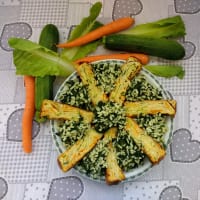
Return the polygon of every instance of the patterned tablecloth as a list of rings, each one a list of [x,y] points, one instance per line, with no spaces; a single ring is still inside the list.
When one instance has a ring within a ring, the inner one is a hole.
[[[176,78],[170,79],[159,78],[159,80],[178,102],[177,113],[175,119],[173,134],[173,140],[168,150],[166,158],[158,165],[137,180],[113,186],[95,182],[84,178],[72,169],[67,173],[63,173],[58,167],[56,160],[58,153],[52,139],[48,123],[41,125],[34,121],[33,146],[33,152],[29,155],[23,153],[21,145],[21,118],[24,105],[24,90],[23,77],[15,75],[15,68],[12,61],[12,52],[7,43],[7,39],[12,36],[27,38],[33,41],[38,41],[39,34],[43,26],[48,23],[52,23],[58,26],[60,32],[61,42],[66,39],[71,28],[79,23],[82,18],[88,15],[89,8],[96,0],[0,0],[0,120],[0,199],[7,200],[63,200],[61,199],[73,200],[77,199],[84,200],[98,200],[102,199],[107,200],[157,200],[200,200],[200,30],[199,26],[200,14],[200,0],[101,0],[103,4],[103,8],[99,20],[106,22],[125,16],[130,15],[135,17],[137,23],[152,21],[174,15],[181,15],[185,23],[187,31],[187,35],[180,40],[186,50],[186,55],[183,60],[172,62],[160,59],[152,59],[152,62],[162,62],[166,64],[180,64],[184,67],[186,74],[184,79],[180,80]],[[57,88],[64,79],[57,79],[56,82]],[[104,51],[100,49],[96,53]]]

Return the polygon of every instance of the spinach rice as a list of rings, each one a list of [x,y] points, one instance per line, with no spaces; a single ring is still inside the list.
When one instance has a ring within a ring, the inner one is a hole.
[[[93,125],[98,132],[104,132],[111,127],[117,127],[118,129],[117,137],[113,141],[114,147],[116,148],[118,164],[124,171],[128,171],[143,164],[145,156],[144,154],[135,143],[128,133],[124,130],[125,116],[125,112],[122,106],[112,102],[104,103],[100,103],[94,108],[91,103],[86,87],[82,83],[78,77],[77,79],[66,81],[63,91],[59,95],[60,102],[64,103],[94,112],[95,118],[92,125]],[[105,175],[107,148],[107,143],[101,139],[92,151],[87,154],[76,166],[79,171],[84,173],[93,178],[99,178]],[[161,91],[150,84],[146,79],[144,75],[140,74],[133,78],[125,96],[128,101],[154,100],[158,100],[163,98]],[[120,75],[121,71],[118,63],[112,62],[114,63],[105,63],[93,64],[93,70],[98,86],[104,90],[106,94],[109,94],[114,87],[115,80]],[[144,129],[152,137],[162,145],[163,145],[163,137],[167,130],[166,123],[166,116],[159,114],[154,115],[138,115],[135,119],[140,127]],[[91,124],[85,124],[81,118],[78,122],[68,121],[64,121],[60,123],[57,134],[60,136],[61,140],[66,147],[67,148],[83,137],[85,133],[85,130],[89,128]]]

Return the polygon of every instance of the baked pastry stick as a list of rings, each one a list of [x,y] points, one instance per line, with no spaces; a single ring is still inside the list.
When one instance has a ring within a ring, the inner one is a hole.
[[[65,104],[60,103],[50,100],[43,100],[41,108],[41,114],[40,112],[41,117],[46,117],[50,119],[57,119],[72,120],[76,121],[80,119],[80,117],[82,117],[85,123],[91,123],[94,118],[94,114],[92,112],[86,111],[82,109]]]
[[[106,182],[109,184],[114,184],[119,182],[125,179],[125,176],[122,170],[119,166],[117,162],[115,149],[114,148],[112,142],[113,139],[116,138],[117,133],[117,129],[116,127],[112,127],[105,132],[104,137],[100,140],[107,146],[105,146],[108,151],[107,150],[106,163],[106,175],[105,173]]]
[[[136,122],[132,119],[128,117],[126,119],[125,129],[130,135],[133,139],[138,147],[145,153],[153,164],[159,163],[158,162],[162,159],[163,159],[166,153],[165,151],[158,142],[157,142],[151,137],[142,129],[140,128]]]
[[[107,143],[108,143],[112,141],[112,139],[116,138],[117,130],[117,128],[115,127],[111,127],[113,128],[110,128],[106,131],[102,140],[106,141],[104,142]]]
[[[92,67],[91,65],[87,63],[82,63],[84,64],[78,65],[76,67],[77,72],[81,79],[83,84],[88,87],[88,93],[91,100],[93,104],[93,105],[97,105],[99,101],[105,102],[109,99],[108,98],[107,96],[101,88],[97,86],[93,71],[92,72]]]
[[[125,179],[125,175],[123,171],[119,166],[117,161],[116,152],[114,147],[111,141],[108,145],[108,153],[107,157],[106,161],[107,160],[106,177],[106,182],[109,184],[115,184],[119,182],[124,180]]]
[[[116,80],[114,89],[111,92],[109,98],[110,101],[115,102],[121,105],[122,105],[125,99],[125,95],[126,91],[130,84],[132,78],[141,70],[142,66],[141,63],[135,58],[132,57],[128,58],[127,62],[121,66],[121,74]]]
[[[102,138],[103,134],[101,134],[95,131],[96,130],[91,128],[89,129],[88,129],[86,134],[83,138],[79,140],[66,150],[66,151],[59,155],[57,160],[60,167],[64,172],[66,172],[76,165],[76,163],[82,159],[88,152],[92,150],[99,140]]]
[[[108,152],[106,160],[107,167],[106,168],[106,182],[109,184],[115,184],[125,179],[125,175],[123,171],[118,164],[117,160],[116,151],[113,145],[112,140],[108,145]]]
[[[126,116],[131,117],[136,116],[140,114],[155,114],[159,113],[174,116],[176,112],[176,101],[174,100],[142,100],[144,101],[134,102],[128,102],[128,101],[124,103],[124,107],[126,115]]]

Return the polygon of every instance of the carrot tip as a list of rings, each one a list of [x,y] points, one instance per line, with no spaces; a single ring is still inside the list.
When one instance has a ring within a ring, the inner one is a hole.
[[[23,147],[24,152],[29,154],[30,153],[32,152],[32,148],[30,147],[31,148],[27,148]]]

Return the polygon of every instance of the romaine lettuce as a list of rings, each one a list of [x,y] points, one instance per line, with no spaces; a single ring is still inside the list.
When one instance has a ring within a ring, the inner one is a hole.
[[[82,19],[81,23],[73,29],[69,37],[68,41],[74,40],[75,39],[81,36],[86,34],[91,31],[103,25],[100,22],[96,21],[96,19],[99,15],[102,7],[102,3],[101,2],[97,2],[91,7],[89,16]],[[61,57],[65,57],[69,59],[74,61],[75,60],[84,57],[90,53],[96,50],[96,49],[100,43],[100,41],[98,40],[85,45],[79,47],[67,48],[62,50],[61,53]]]
[[[163,19],[157,21],[144,24],[137,25],[134,27],[128,30],[121,32],[124,34],[128,34],[140,36],[144,37],[159,38],[174,38],[183,36],[187,33],[185,31],[185,26],[181,16],[178,15],[176,16]]]
[[[9,44],[13,49],[13,57],[14,63],[16,67],[16,74],[21,75],[25,75],[38,76],[42,77],[48,75],[63,76],[67,76],[71,74],[75,70],[73,61],[79,58],[84,57],[91,52],[96,50],[97,46],[99,45],[99,41],[96,41],[81,47],[76,47],[68,49],[63,49],[60,54],[54,52],[38,44],[25,39],[15,38],[9,38]],[[89,16],[83,19],[79,25],[74,29],[70,35],[69,40],[72,40],[83,35],[100,26],[102,26],[102,24],[96,20],[101,10],[102,6],[102,2],[97,2],[91,7]]]
[[[153,74],[157,76],[168,78],[171,78],[176,76],[177,77],[180,79],[183,79],[185,74],[185,73],[184,69],[180,66],[176,65],[169,65],[171,66],[165,65],[148,65],[143,67],[145,68]]]
[[[13,57],[14,63],[16,67],[16,74],[21,75],[25,75],[38,76],[42,77],[46,75],[67,76],[71,74],[75,69],[74,68],[74,63],[70,61],[65,58],[61,58],[60,55],[55,52],[48,49],[38,44],[25,39],[17,38],[10,38],[9,41],[9,45],[14,49],[13,52]]]

